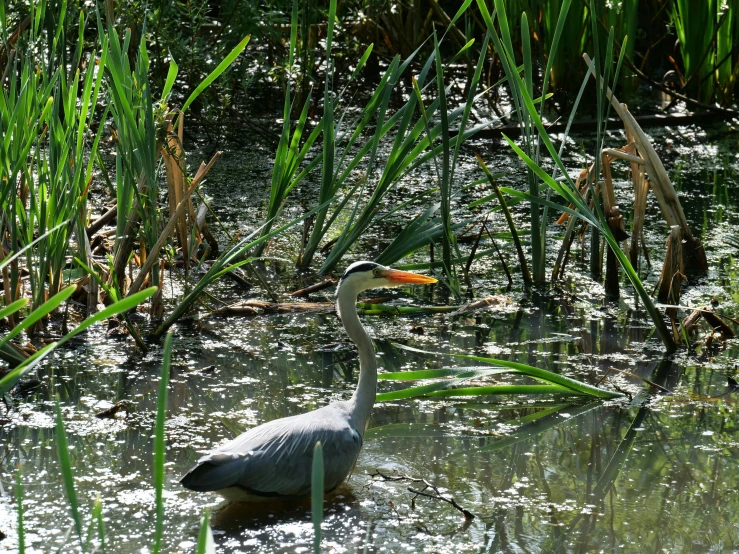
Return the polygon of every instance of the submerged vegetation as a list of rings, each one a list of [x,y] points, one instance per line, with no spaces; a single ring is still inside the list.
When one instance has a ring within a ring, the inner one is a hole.
[[[449,313],[452,318],[508,302],[481,292],[476,267],[497,268],[527,300],[591,290],[605,311],[624,302],[630,316],[651,322],[643,343],[660,354],[711,356],[725,348],[736,332],[737,318],[708,306],[682,305],[686,280],[713,278],[696,219],[686,216],[683,183],[671,180],[634,107],[627,108],[616,98],[643,101],[648,91],[660,91],[665,117],[684,118],[683,107],[734,119],[739,86],[739,11],[733,2],[707,1],[697,7],[680,0],[571,1],[467,0],[461,3],[307,2],[276,0],[265,3],[209,2],[99,3],[94,10],[77,1],[0,2],[0,280],[0,393],[10,414],[32,370],[54,377],[51,352],[85,343],[82,332],[103,321],[140,353],[157,356],[163,339],[153,435],[153,552],[167,551],[168,397],[174,330],[225,313],[331,309],[331,303],[287,302],[269,275],[290,266],[308,288],[300,296],[319,291],[355,257],[371,255],[379,263],[432,271],[442,284],[421,305],[401,306],[384,298],[361,305],[364,315],[385,316]],[[423,370],[386,364],[382,382],[429,381],[419,386],[383,388],[378,402],[454,397],[547,399],[545,409],[516,419],[517,431],[482,448],[489,453],[529,440],[556,426],[559,415],[578,416],[605,402],[631,402],[640,409],[598,476],[588,475],[589,493],[602,504],[625,464],[648,411],[649,394],[669,392],[663,370],[644,375],[605,373],[599,377],[539,368],[536,359],[391,344],[385,358],[437,354],[473,365],[444,367],[424,356],[412,358]],[[241,209],[238,223],[222,221],[215,206],[226,186],[205,182],[233,141],[269,151],[268,177],[247,186],[260,209]],[[83,552],[109,549],[103,498],[84,508],[77,491],[75,459],[66,440],[64,397],[54,397],[58,473],[71,514],[70,532]],[[656,284],[643,230],[649,202],[664,228],[661,274]],[[19,455],[15,486],[17,551],[26,550],[23,456]],[[313,551],[321,552],[324,498],[312,495]],[[207,508],[198,527],[194,552],[215,552]],[[511,167],[495,167],[502,152],[517,158],[523,181],[511,187]],[[465,510],[427,480],[423,490],[409,491]],[[629,187],[614,186],[612,163],[629,163]],[[368,431],[368,437],[403,437],[409,428],[389,425]],[[323,483],[323,459],[320,442],[314,453],[313,483]],[[253,302],[235,306],[221,297],[247,294]],[[736,253],[721,271],[736,280]],[[228,277],[240,288],[238,294],[217,288]],[[729,192],[717,186],[715,196],[730,206]],[[576,127],[589,135],[577,143],[570,134]],[[564,535],[550,539],[564,550]],[[736,233],[723,241],[736,248]],[[190,159],[205,157],[196,170]]]

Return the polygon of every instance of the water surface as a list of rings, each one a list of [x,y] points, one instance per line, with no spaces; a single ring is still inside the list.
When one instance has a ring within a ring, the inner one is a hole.
[[[553,287],[525,290],[517,283],[512,290],[495,259],[475,263],[472,285],[477,295],[507,294],[514,306],[453,316],[363,318],[376,342],[379,366],[389,371],[462,365],[460,361],[399,350],[397,342],[429,350],[483,355],[521,361],[596,384],[610,370],[607,385],[629,393],[622,401],[599,402],[557,397],[522,398],[418,399],[377,404],[355,472],[339,496],[327,503],[323,549],[335,552],[725,552],[739,548],[739,462],[736,377],[739,341],[734,339],[712,350],[702,346],[665,359],[651,324],[625,285],[620,303],[603,304],[601,287],[591,282],[575,248],[566,280]],[[215,539],[221,552],[309,552],[313,527],[306,509],[251,515],[224,509],[217,497],[186,491],[175,482],[207,448],[265,421],[310,410],[352,394],[359,363],[337,318],[330,313],[284,315],[208,317],[177,325],[167,420],[166,552],[193,552],[203,507],[213,510]],[[102,499],[109,552],[145,552],[153,532],[152,435],[161,353],[156,345],[144,356],[129,341],[110,338],[101,327],[86,340],[60,352],[39,373],[40,386],[24,397],[12,398],[1,413],[0,530],[9,535],[0,544],[8,552],[17,546],[13,489],[18,472],[23,483],[27,551],[77,550],[56,453],[52,398],[59,395],[67,429],[79,498],[86,522],[94,499]],[[739,253],[723,241],[739,222],[738,139],[724,128],[666,129],[652,135],[678,190],[690,223],[705,243],[711,271],[690,280],[682,304],[697,307],[717,300],[720,311],[739,317]],[[227,227],[243,226],[244,209],[260,209],[261,191],[235,177],[236,153],[227,151],[219,173],[215,169],[208,185]],[[641,273],[649,287],[656,283],[666,235],[655,201],[650,197],[647,238],[654,267],[642,266]],[[453,506],[409,492],[423,488],[418,482],[386,481],[377,474],[423,478],[477,517],[467,522]],[[293,290],[311,276],[297,276],[289,263],[273,261],[261,269],[279,292]],[[447,303],[443,288],[392,290],[393,301],[412,304]],[[509,169],[503,184],[522,187],[521,166],[501,147],[487,145],[491,165]],[[351,257],[371,257],[404,219],[400,218],[383,230],[375,230]],[[213,293],[227,300],[250,295],[225,281]],[[131,409],[109,420],[94,415],[124,399]],[[269,168],[250,158],[249,172],[254,181]],[[644,377],[669,390],[667,394],[613,369]],[[619,181],[622,211],[628,213],[627,182]],[[285,239],[271,248],[288,259],[291,242]],[[424,183],[422,175],[407,184],[409,192]],[[548,232],[553,243],[562,233],[553,224]],[[380,392],[402,386],[382,381]],[[515,264],[513,252],[504,246],[509,263]],[[503,221],[492,221],[491,226],[503,231]],[[503,375],[500,382],[519,382]]]

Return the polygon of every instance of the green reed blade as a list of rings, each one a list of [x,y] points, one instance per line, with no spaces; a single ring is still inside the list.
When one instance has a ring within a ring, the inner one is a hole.
[[[518,373],[530,376],[542,381],[546,381],[555,385],[559,385],[580,393],[601,398],[618,398],[623,397],[623,394],[609,391],[545,370],[528,365],[510,361],[470,355],[451,353],[444,353],[432,352],[419,349],[400,344],[393,344],[399,348],[413,352],[432,355],[452,357],[462,359],[478,361],[484,363],[511,369]]]
[[[171,331],[166,334],[164,346],[159,388],[157,398],[157,413],[155,427],[154,452],[154,470],[155,510],[156,514],[154,544],[154,553],[158,554],[161,550],[161,546],[164,527],[164,509],[163,492],[165,480],[166,440],[165,433],[168,387],[170,372],[173,335]]]
[[[322,447],[319,440],[315,445],[313,455],[311,481],[311,517],[313,524],[314,533],[313,548],[314,554],[320,554],[322,533],[321,526],[323,519],[324,485],[324,464]]]
[[[100,542],[100,550],[105,553],[105,539],[106,535],[104,522],[102,504],[98,498],[93,509],[93,516],[96,521],[98,535]]]
[[[304,161],[312,146],[324,128],[324,119],[315,127],[301,149],[300,144],[304,130],[308,122],[311,103],[311,95],[307,94],[302,110],[295,125],[295,129],[290,138],[291,122],[291,114],[293,106],[291,98],[291,86],[289,73],[293,68],[293,61],[298,48],[297,40],[298,18],[298,0],[293,0],[290,39],[288,54],[288,70],[285,75],[284,82],[285,92],[283,106],[283,121],[282,130],[275,157],[272,174],[269,203],[265,222],[261,231],[262,236],[268,234],[281,211],[290,192],[305,176],[317,166],[320,161],[319,155],[300,172],[300,166]],[[254,249],[253,256],[261,256],[268,243],[264,241]]]
[[[428,392],[425,396],[437,397],[472,396],[501,395],[535,395],[552,394],[567,395],[590,396],[585,393],[579,392],[567,387],[556,385],[493,385],[487,386],[468,387]]]
[[[35,367],[53,350],[92,325],[118,313],[131,309],[155,293],[157,287],[151,287],[122,300],[87,318],[76,328],[56,342],[47,345],[25,360],[18,366],[0,379],[0,396],[4,395],[14,387],[18,380]],[[76,287],[72,286],[62,290],[61,294]],[[45,303],[39,310],[46,307]]]
[[[77,496],[75,488],[73,470],[69,454],[69,450],[66,433],[60,407],[59,397],[57,394],[55,407],[56,421],[56,434],[57,448],[66,495],[71,510],[75,528],[81,547],[83,547],[82,528],[82,522],[80,514]]]
[[[478,366],[464,367],[424,370],[404,371],[378,374],[378,380],[410,381],[430,379],[434,379],[452,376],[462,376],[462,374],[474,374],[471,376],[485,376],[512,372],[508,369],[498,368],[492,369],[482,368]]]
[[[4,375],[0,381],[0,398],[8,393],[22,377],[34,368],[57,346],[58,342],[52,342],[36,352],[32,355],[24,360],[12,370]]]
[[[91,517],[86,540],[85,551],[92,551],[97,550],[93,547],[92,542],[93,535],[96,531],[100,542],[99,551],[105,551],[104,530],[103,513],[102,502],[99,496],[98,496],[93,504],[91,512]]]
[[[189,96],[180,111],[184,113],[187,109],[207,87],[219,77],[236,59],[246,47],[252,35],[248,35],[237,44],[218,66],[203,80]]]
[[[0,346],[4,345],[24,330],[34,325],[55,309],[71,296],[76,291],[76,286],[70,285],[52,297],[32,312],[6,335],[0,341]]]
[[[63,344],[92,325],[119,313],[127,311],[134,308],[150,297],[157,291],[157,287],[152,286],[120,300],[84,320],[81,324],[72,331],[64,336],[57,342],[57,346]]]
[[[524,282],[531,284],[532,280],[527,261],[525,256],[523,250],[516,226],[509,209],[506,201],[501,192],[501,190],[492,174],[489,170],[479,154],[476,154],[477,161],[485,174],[489,182],[492,187],[508,224],[511,233],[518,257]],[[534,230],[532,226],[531,234],[534,235]],[[533,193],[531,196],[534,197]]]
[[[487,49],[490,38],[490,34],[486,33],[481,46],[480,55],[478,59],[475,71],[469,85],[469,91],[460,122],[458,132],[454,146],[454,152],[450,172],[450,181],[454,183],[454,176],[458,160],[460,149],[464,140],[464,134],[471,111],[476,98],[475,93],[479,85],[482,75],[482,71],[485,64],[485,58],[487,54]],[[472,0],[469,0],[464,4],[469,5]]]
[[[449,118],[445,87],[442,60],[436,33],[433,33],[436,65],[436,79],[441,130],[442,151],[441,155],[442,165],[440,183],[442,234],[442,258],[449,287],[455,295],[459,297],[459,286],[455,266],[452,260],[452,252],[455,245],[455,238],[452,230],[451,213],[452,184],[450,179],[451,147],[449,133]],[[462,129],[460,134],[464,134]]]
[[[168,99],[175,81],[178,75],[179,67],[175,60],[171,58],[169,62],[168,72],[162,92],[161,96],[164,101]]]
[[[0,262],[0,270],[1,270],[16,259],[22,255],[27,251],[59,229],[68,224],[70,220],[64,220],[33,240],[33,241],[26,245],[22,248],[7,257]]]
[[[376,401],[381,402],[412,398],[425,395],[431,392],[438,391],[450,388],[465,382],[475,377],[471,374],[468,378],[459,378],[436,382],[431,384],[418,386],[377,394]]]
[[[527,193],[506,187],[500,187],[501,193],[505,193],[523,200],[537,203],[543,206],[567,213],[582,220],[591,223],[590,219],[579,212],[575,210],[571,209],[567,206],[539,197],[534,197]]]
[[[29,301],[27,298],[22,298],[13,302],[7,306],[0,310],[0,320],[18,311],[27,305]]]
[[[25,554],[25,536],[24,519],[23,496],[23,489],[21,477],[21,470],[20,467],[16,473],[16,480],[15,493],[18,513],[17,522],[18,554]]]
[[[215,544],[210,525],[210,512],[208,508],[206,508],[203,515],[197,543],[196,554],[216,554]]]

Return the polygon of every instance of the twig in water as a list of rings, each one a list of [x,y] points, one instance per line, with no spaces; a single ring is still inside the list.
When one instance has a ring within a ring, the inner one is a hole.
[[[442,501],[452,506],[463,514],[466,520],[472,520],[476,516],[461,506],[451,497],[443,496],[438,487],[421,478],[417,478],[405,475],[388,475],[376,470],[375,474],[369,474],[373,479],[379,477],[386,481],[391,481],[395,482],[406,481],[406,482],[423,484],[425,486],[420,490],[416,490],[409,486],[407,490],[415,495],[411,501],[415,507],[415,498],[421,496]],[[425,491],[432,490],[433,494]]]
[[[323,281],[290,293],[291,296],[307,296],[310,294],[330,287],[337,282],[333,279],[327,279]]]
[[[489,237],[501,263],[508,280],[509,286],[513,283],[513,279],[509,270],[506,262],[497,246],[497,244],[489,230],[488,230],[486,225],[486,221],[483,221],[483,228]]]
[[[672,394],[672,391],[647,379],[634,374],[628,371],[622,370],[612,367],[608,369],[608,370],[598,382],[597,385],[599,385],[610,373],[612,371],[618,372],[630,377],[643,381],[651,386],[656,388],[666,394]]]

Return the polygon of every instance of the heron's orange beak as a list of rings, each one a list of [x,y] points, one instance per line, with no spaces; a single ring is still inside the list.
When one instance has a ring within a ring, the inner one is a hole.
[[[388,269],[385,273],[384,276],[389,282],[401,284],[430,284],[438,282],[435,278],[410,272],[392,269]]]

